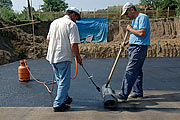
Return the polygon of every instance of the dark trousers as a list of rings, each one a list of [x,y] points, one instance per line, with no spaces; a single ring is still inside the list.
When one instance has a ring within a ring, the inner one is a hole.
[[[144,45],[139,46],[137,45],[130,45],[129,48],[129,59],[124,76],[121,89],[121,93],[120,94],[126,99],[127,99],[133,87],[133,92],[134,92],[140,95],[143,95],[143,74],[142,69],[145,59],[147,55],[147,49],[148,47]]]

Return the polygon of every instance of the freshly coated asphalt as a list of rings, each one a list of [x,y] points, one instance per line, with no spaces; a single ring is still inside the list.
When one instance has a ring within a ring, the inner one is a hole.
[[[29,82],[18,82],[18,72],[17,70],[20,62],[16,62],[0,66],[0,120],[38,120],[61,119],[59,120],[72,119],[74,120],[79,119],[85,120],[102,119],[110,119],[129,120],[133,119],[144,120],[179,120],[180,118],[180,58],[147,58],[144,65],[143,69],[144,73],[144,90],[145,90],[143,99],[129,99],[128,102],[124,103],[119,102],[117,109],[105,109],[103,105],[103,100],[100,94],[96,89],[86,75],[81,66],[78,66],[78,75],[76,79],[71,81],[71,86],[70,90],[69,95],[73,97],[73,101],[70,110],[66,112],[60,113],[54,113],[52,109],[52,103],[56,94],[56,85],[52,94],[48,93],[45,87],[40,84],[35,82],[32,78]],[[83,63],[85,67],[89,74],[93,74],[93,79],[96,84],[101,88],[106,82],[113,64],[114,59],[84,59]],[[28,64],[33,74],[38,80],[43,81],[52,80],[52,68],[46,60],[42,59],[35,60],[29,59]],[[127,60],[126,58],[120,58],[116,68],[110,82],[112,88],[117,92],[119,92]],[[72,67],[72,73],[74,74],[75,70],[75,66],[73,62]]]

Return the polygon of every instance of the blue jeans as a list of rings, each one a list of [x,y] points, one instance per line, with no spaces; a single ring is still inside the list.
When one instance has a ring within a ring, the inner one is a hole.
[[[71,62],[69,61],[64,61],[66,62],[53,63],[52,65],[55,75],[55,79],[57,83],[57,94],[53,104],[53,107],[60,107],[63,102],[68,99],[68,91],[70,87],[71,73]]]
[[[140,46],[135,45],[133,46],[129,46],[129,59],[124,76],[121,89],[121,93],[120,94],[126,99],[127,99],[133,87],[133,92],[137,93],[139,95],[143,95],[143,84],[142,86],[143,82],[143,74],[142,69],[147,53],[147,46],[142,46],[144,45]]]

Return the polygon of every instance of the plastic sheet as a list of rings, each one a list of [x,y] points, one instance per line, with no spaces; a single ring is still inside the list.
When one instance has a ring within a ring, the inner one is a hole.
[[[108,19],[106,18],[84,18],[82,19],[80,20],[82,21],[77,21],[77,25],[79,30],[81,42],[83,43],[92,42],[96,43],[103,42],[107,42],[108,28]],[[88,39],[89,37],[89,41]]]

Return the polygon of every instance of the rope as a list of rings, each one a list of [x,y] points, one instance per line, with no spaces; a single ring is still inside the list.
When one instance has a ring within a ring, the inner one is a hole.
[[[12,28],[17,27],[29,25],[34,24],[40,23],[40,21],[38,21],[36,22],[28,23],[17,25],[4,27],[2,28],[0,28],[0,30]]]
[[[25,66],[33,79],[37,82],[45,86],[49,93],[52,93],[53,92],[54,84],[55,83],[57,82],[55,81],[53,81],[55,80],[54,73],[53,71],[53,79],[54,80],[48,81],[42,82],[36,79],[32,74],[28,66],[27,65],[27,60],[24,60]],[[72,78],[70,79],[73,80],[77,77],[78,67],[77,58],[75,57],[76,71],[75,76]],[[52,84],[51,91],[47,85],[49,85]]]

